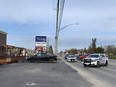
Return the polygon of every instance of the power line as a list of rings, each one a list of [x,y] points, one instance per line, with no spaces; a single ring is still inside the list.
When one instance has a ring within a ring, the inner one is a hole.
[[[59,30],[60,30],[62,19],[64,6],[65,0],[61,0],[59,7]]]

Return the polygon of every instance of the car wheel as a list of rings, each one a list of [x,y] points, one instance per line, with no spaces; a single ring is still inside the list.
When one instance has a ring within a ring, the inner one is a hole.
[[[100,64],[98,60],[96,67],[98,68],[100,65]]]
[[[54,61],[51,57],[49,60],[50,63],[53,63]]]
[[[85,65],[84,63],[84,67],[87,67],[86,63]]]
[[[106,61],[105,66],[108,66],[108,61]]]

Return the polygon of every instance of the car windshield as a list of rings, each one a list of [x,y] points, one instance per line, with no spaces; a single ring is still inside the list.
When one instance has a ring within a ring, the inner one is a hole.
[[[96,58],[100,57],[98,56],[100,55],[89,55],[89,57]]]
[[[69,57],[76,57],[73,55],[69,55]]]
[[[45,53],[37,53],[36,56],[45,56],[47,54]]]

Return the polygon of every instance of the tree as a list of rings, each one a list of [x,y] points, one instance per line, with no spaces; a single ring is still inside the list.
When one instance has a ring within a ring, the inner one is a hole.
[[[83,53],[87,53],[87,49],[85,47],[83,51],[85,52]]]
[[[96,49],[96,53],[104,53],[104,48],[100,47],[97,47]]]
[[[96,51],[96,38],[92,38],[92,52],[95,53]]]
[[[90,53],[95,53],[96,51],[96,38],[92,38],[92,44],[89,46],[88,51]]]
[[[74,48],[70,50],[72,54],[77,54],[77,49],[74,49]]]
[[[78,52],[79,51],[75,48],[73,48],[68,50],[67,51],[66,49],[64,53],[73,54],[77,54]]]
[[[53,53],[53,49],[51,45],[49,47],[49,53],[53,54],[51,53]]]

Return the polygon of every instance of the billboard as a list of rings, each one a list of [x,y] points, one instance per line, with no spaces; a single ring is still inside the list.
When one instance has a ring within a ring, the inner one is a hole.
[[[36,36],[35,38],[35,42],[46,42],[47,41],[47,37],[45,36]]]
[[[44,46],[35,46],[35,50],[37,51],[46,52],[46,47]]]
[[[36,46],[46,46],[46,42],[36,42]]]
[[[45,52],[46,51],[47,43],[47,37],[45,36],[36,36],[35,39],[36,44],[35,45],[35,50],[38,51],[44,51]]]

